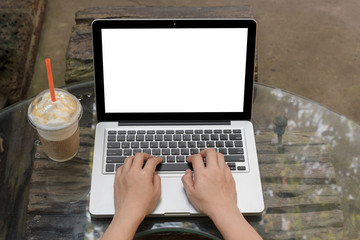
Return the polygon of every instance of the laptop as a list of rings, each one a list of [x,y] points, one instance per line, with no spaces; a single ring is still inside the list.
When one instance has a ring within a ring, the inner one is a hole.
[[[161,178],[161,196],[158,205],[150,216],[191,216],[202,215],[190,203],[185,193],[181,179],[186,169],[192,167],[186,160],[188,156],[207,148],[214,148],[223,154],[236,182],[238,207],[243,214],[261,214],[264,209],[264,204],[253,127],[251,122],[254,78],[254,63],[256,39],[256,22],[251,19],[181,19],[103,20],[99,19],[92,23],[97,123],[95,137],[89,211],[93,217],[106,217],[114,214],[113,187],[116,169],[122,165],[126,157],[141,152],[163,157],[163,162],[155,169]]]

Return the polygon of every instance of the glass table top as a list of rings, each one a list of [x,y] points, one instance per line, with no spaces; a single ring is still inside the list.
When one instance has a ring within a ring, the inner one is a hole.
[[[266,210],[262,216],[246,217],[264,239],[352,239],[360,237],[360,200],[359,187],[360,128],[359,124],[312,101],[282,90],[256,83],[253,110],[253,122]],[[96,124],[93,82],[89,81],[69,86],[68,90],[79,98],[83,106],[83,116],[80,122],[80,131],[81,141],[78,155],[73,159],[64,163],[59,163],[49,160],[43,152],[41,143],[26,119],[27,108],[32,98],[0,111],[0,206],[0,239],[96,239],[100,238],[111,219],[93,219],[88,212],[88,203],[91,174],[94,128]],[[222,237],[208,217],[174,217],[170,218],[146,218],[139,228],[136,236],[140,239],[156,238],[167,238],[171,236],[199,239],[218,239]]]

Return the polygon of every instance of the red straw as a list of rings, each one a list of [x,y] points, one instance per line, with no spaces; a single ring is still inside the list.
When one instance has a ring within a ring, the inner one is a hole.
[[[55,94],[53,79],[50,60],[48,57],[46,60],[45,58],[47,73],[48,77],[48,81],[51,97],[52,102],[55,102],[56,101]]]

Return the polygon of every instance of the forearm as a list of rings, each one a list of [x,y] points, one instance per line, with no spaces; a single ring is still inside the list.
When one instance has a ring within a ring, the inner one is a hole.
[[[139,217],[123,219],[125,218],[118,215],[115,215],[112,221],[107,229],[103,235],[101,239],[104,240],[128,240],[133,239],[136,231],[141,222],[142,222],[143,218]]]
[[[222,235],[226,240],[241,239],[262,239],[250,224],[246,220],[241,213],[237,207],[231,210],[219,212],[211,216],[211,218],[218,229]]]

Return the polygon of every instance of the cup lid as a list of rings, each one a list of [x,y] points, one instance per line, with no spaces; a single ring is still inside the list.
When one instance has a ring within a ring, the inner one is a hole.
[[[77,98],[68,92],[62,89],[55,88],[55,93],[56,101],[52,102],[49,90],[45,90],[36,96],[33,102],[29,105],[28,112],[28,117],[32,125],[36,128],[49,131],[53,130],[57,130],[68,127],[81,118],[82,112],[82,108],[81,104]]]

